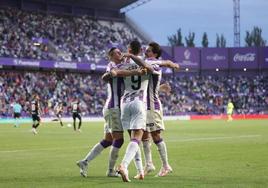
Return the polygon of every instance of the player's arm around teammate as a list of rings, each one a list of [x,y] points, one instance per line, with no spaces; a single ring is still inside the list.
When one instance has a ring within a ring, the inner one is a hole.
[[[174,69],[176,71],[180,70],[179,69],[179,64],[177,64],[173,62],[170,60],[162,60],[160,64],[158,64],[162,67],[166,67]]]

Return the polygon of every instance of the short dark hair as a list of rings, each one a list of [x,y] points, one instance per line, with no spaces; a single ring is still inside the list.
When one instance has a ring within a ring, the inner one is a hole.
[[[111,57],[113,53],[114,50],[118,48],[114,47],[112,47],[108,52],[108,56]]]
[[[141,43],[139,41],[135,40],[134,39],[131,43],[130,41],[129,47],[130,47],[132,52],[134,55],[138,55],[140,53],[141,47]]]
[[[161,56],[162,52],[161,48],[159,44],[155,42],[150,42],[149,45],[152,49],[152,52],[155,54],[157,54],[156,59],[157,57],[157,59]]]

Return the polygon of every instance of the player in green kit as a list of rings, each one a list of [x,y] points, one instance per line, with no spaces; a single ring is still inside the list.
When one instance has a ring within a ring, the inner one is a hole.
[[[226,112],[227,110],[227,121],[231,121],[234,119],[232,117],[234,106],[230,98],[228,101]]]

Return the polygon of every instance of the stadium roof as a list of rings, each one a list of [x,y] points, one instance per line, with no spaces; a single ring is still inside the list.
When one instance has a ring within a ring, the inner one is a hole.
[[[76,6],[76,5],[81,6],[91,7],[98,8],[110,9],[119,10],[122,8],[127,6],[133,3],[139,1],[137,0],[37,0],[40,2],[57,3],[61,3],[70,4]]]

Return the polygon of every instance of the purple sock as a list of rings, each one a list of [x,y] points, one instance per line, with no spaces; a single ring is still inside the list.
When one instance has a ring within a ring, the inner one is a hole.
[[[99,143],[105,148],[106,148],[112,145],[112,142],[105,140],[103,140]]]
[[[125,139],[117,139],[119,140],[114,140],[112,144],[113,146],[117,148],[121,148],[122,144],[123,146],[124,140]]]
[[[139,146],[139,140],[138,140],[134,138],[130,140],[132,141],[130,142],[136,142]]]
[[[156,144],[156,145],[163,141],[163,139],[161,138],[158,140],[153,142]]]

